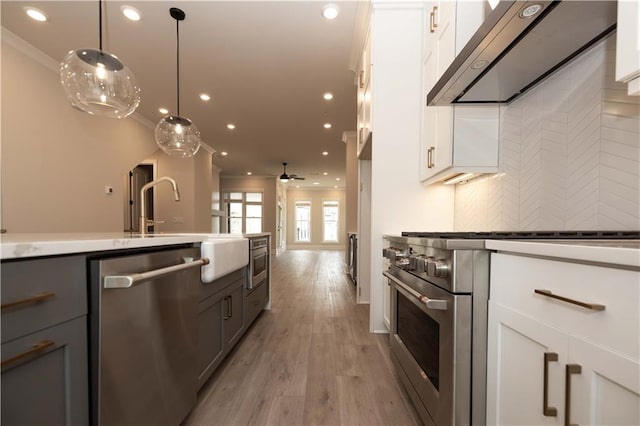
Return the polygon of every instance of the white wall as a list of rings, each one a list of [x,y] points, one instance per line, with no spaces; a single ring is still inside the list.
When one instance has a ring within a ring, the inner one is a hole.
[[[172,217],[183,217],[184,223],[162,225],[161,230],[190,231],[203,231],[210,229],[209,206],[204,213],[201,198],[205,197],[209,205],[211,180],[209,169],[212,155],[202,149],[193,160],[173,160],[159,152],[153,136],[154,123],[132,118],[117,120],[92,116],[71,107],[59,82],[57,62],[3,29],[1,51],[2,118],[1,129],[1,201],[2,227],[11,232],[121,232],[124,228],[124,178],[128,172],[145,159],[152,158],[158,160],[158,176],[168,175],[176,178],[180,186],[182,198],[179,203],[174,203],[171,191],[162,184],[158,190],[158,214],[169,221]],[[105,195],[104,186],[113,186],[113,195]]]
[[[611,37],[573,62],[518,101],[501,108],[500,157],[500,174],[475,180],[455,188],[455,230],[487,231],[493,230],[640,230],[640,97],[626,96],[626,86],[615,82],[615,37]]]
[[[399,234],[403,231],[420,230],[424,231],[433,230],[447,231],[453,229],[453,188],[442,185],[423,186],[420,182],[419,173],[421,113],[421,65],[423,17],[422,3],[403,5],[374,3],[371,29],[372,45],[372,132],[371,209],[371,246],[368,256],[371,260],[370,271],[370,330],[376,332],[387,332],[383,319],[383,300],[382,293],[385,286],[381,274],[384,269],[382,250],[384,234]]]
[[[286,198],[287,206],[287,212],[286,216],[287,220],[287,249],[326,249],[345,250],[347,241],[346,236],[346,193],[343,189],[322,190],[288,189]],[[336,243],[323,241],[323,201],[328,201],[330,200],[337,200],[339,204],[339,226],[338,237],[339,241]],[[295,202],[301,200],[307,200],[311,201],[311,242],[295,242],[296,233],[295,212]]]

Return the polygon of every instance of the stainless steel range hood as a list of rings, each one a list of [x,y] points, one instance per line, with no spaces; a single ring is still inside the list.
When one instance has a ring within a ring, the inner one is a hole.
[[[509,103],[545,78],[566,63],[612,32],[616,26],[617,1],[579,1],[575,0],[529,1],[502,1],[493,10],[428,94],[427,105],[484,104]],[[538,12],[528,17],[527,16],[539,8]]]

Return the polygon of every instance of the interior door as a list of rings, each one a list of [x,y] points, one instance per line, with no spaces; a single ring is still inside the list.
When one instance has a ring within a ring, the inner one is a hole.
[[[143,186],[153,180],[153,165],[149,164],[142,164],[137,166],[129,172],[127,193],[128,206],[125,217],[125,232],[140,232],[140,225],[139,221],[140,213],[140,191]],[[150,220],[154,218],[153,201],[154,197],[153,194],[154,188],[148,189],[146,200],[146,207],[147,216]],[[152,232],[152,227],[148,230]]]

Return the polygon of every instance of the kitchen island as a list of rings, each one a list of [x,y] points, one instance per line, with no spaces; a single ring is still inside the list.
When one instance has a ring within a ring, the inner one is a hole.
[[[199,382],[195,365],[211,365],[208,354],[215,355],[215,367],[239,340],[248,326],[243,319],[244,303],[242,292],[246,285],[249,250],[248,239],[238,236],[215,234],[161,234],[94,233],[90,234],[5,234],[2,238],[2,424],[117,424],[125,418],[103,417],[116,411],[128,416],[141,408],[122,406],[101,410],[109,401],[104,398],[105,392],[99,385],[117,377],[140,377],[133,383],[116,383],[117,396],[150,378],[149,389],[137,389],[148,395],[154,406],[169,407],[178,405],[176,396],[170,401],[161,400],[168,394],[157,388],[162,385],[172,388],[176,378],[186,377],[181,411],[169,414],[158,408],[160,418],[178,424],[195,403]],[[117,373],[119,369],[137,358],[139,367],[127,374]],[[149,346],[163,353],[143,355],[141,351]],[[115,345],[104,336],[115,337],[130,343]],[[166,340],[170,334],[182,340],[175,344]],[[194,366],[186,374],[176,369],[182,366]],[[116,349],[108,355],[102,353],[109,345]],[[108,270],[112,264],[118,264],[121,270]],[[201,307],[206,305],[207,315],[201,315]],[[115,325],[119,328],[109,331],[105,327]],[[177,353],[181,358],[170,361]],[[155,409],[148,406],[147,415]],[[221,342],[223,346],[212,352]]]

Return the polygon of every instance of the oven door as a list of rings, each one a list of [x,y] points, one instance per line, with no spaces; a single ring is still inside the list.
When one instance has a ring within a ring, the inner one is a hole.
[[[391,290],[391,320],[390,343],[392,358],[401,379],[425,424],[446,425],[470,425],[471,384],[471,294],[453,294],[397,268],[392,270],[383,274],[390,280]]]
[[[251,250],[250,267],[250,276],[247,287],[250,290],[258,285],[265,280],[268,272],[268,247],[261,247]]]

